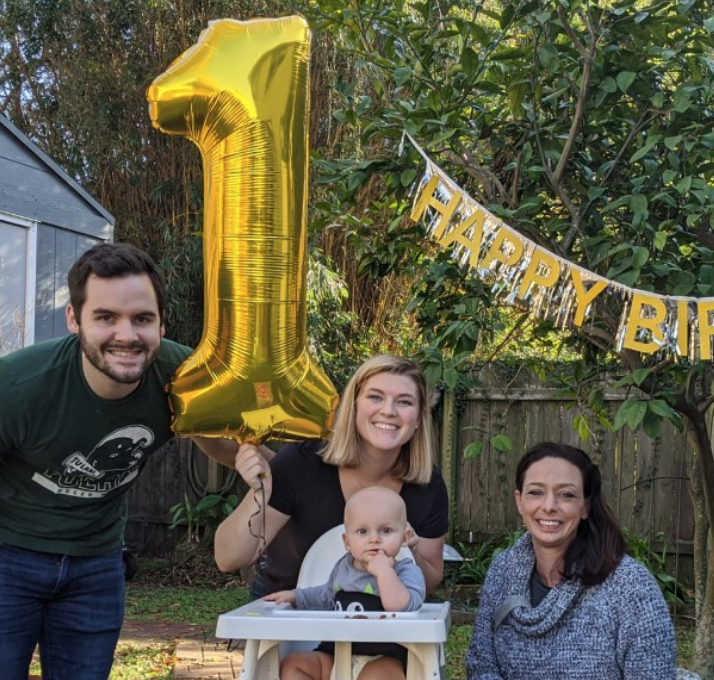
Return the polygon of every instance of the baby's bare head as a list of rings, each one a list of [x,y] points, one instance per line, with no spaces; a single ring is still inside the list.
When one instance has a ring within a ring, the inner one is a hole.
[[[394,491],[384,487],[374,486],[361,489],[353,494],[348,500],[345,507],[344,522],[347,528],[354,523],[360,523],[368,519],[377,519],[383,523],[391,523],[396,525],[402,530],[406,529],[407,523],[406,505],[400,495]]]

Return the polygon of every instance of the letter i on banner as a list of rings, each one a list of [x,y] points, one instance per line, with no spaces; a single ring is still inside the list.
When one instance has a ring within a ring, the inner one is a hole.
[[[240,441],[261,441],[269,436],[288,439],[325,436],[331,425],[337,396],[333,385],[309,353],[307,337],[307,216],[309,77],[310,30],[301,16],[243,21],[226,20],[212,21],[197,42],[155,79],[147,93],[152,124],[164,133],[187,137],[201,149],[204,172],[204,231],[205,313],[203,335],[196,350],[177,371],[168,390],[174,416],[173,429],[180,435],[231,436]]]
[[[710,299],[697,300],[697,312],[699,323],[699,358],[703,361],[712,361],[712,348],[714,336],[714,300]]]

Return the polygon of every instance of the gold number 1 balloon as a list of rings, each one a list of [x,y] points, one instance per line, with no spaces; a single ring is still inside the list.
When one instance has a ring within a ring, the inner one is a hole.
[[[307,339],[306,281],[309,81],[309,28],[301,17],[245,21],[223,20],[211,22],[198,41],[156,78],[148,90],[149,110],[153,125],[168,134],[187,137],[201,149],[204,172],[204,226],[205,316],[202,340],[196,350],[176,372],[169,390],[175,433],[232,437],[240,441],[261,441],[269,436],[286,438],[323,437],[329,430],[337,399],[334,387],[309,353]]]

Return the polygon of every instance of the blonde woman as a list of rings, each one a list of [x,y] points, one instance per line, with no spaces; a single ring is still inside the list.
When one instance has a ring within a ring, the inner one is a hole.
[[[425,378],[419,365],[408,359],[386,355],[370,358],[358,368],[346,387],[337,412],[332,436],[328,442],[309,441],[285,445],[269,463],[257,447],[249,444],[241,446],[234,465],[250,488],[239,507],[223,522],[216,533],[215,554],[217,565],[223,571],[237,570],[257,561],[256,575],[252,585],[252,597],[257,598],[273,592],[295,588],[300,565],[308,549],[326,531],[342,523],[346,501],[357,491],[368,486],[382,486],[399,493],[407,506],[407,517],[412,530],[409,546],[424,575],[427,590],[432,590],[443,578],[443,544],[448,525],[448,500],[443,478],[434,464],[431,417]]]

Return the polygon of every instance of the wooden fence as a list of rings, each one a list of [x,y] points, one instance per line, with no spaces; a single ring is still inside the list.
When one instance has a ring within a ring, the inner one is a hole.
[[[627,428],[613,432],[600,425],[587,441],[580,441],[572,422],[579,412],[572,401],[559,396],[557,390],[538,388],[519,388],[507,390],[492,389],[470,392],[460,414],[452,416],[453,443],[442,443],[442,456],[452,448],[452,521],[455,540],[479,541],[488,536],[518,529],[523,525],[516,510],[513,494],[516,465],[522,453],[535,443],[548,440],[564,442],[584,449],[600,467],[603,484],[603,492],[615,511],[621,526],[649,539],[661,534],[681,579],[690,581],[694,518],[688,483],[688,462],[691,455],[684,434],[668,423],[664,424],[660,437],[654,440],[639,432],[634,433]],[[506,435],[512,442],[512,451],[498,451],[489,441],[498,434]],[[605,398],[611,416],[625,398],[623,394],[610,394]],[[475,458],[466,458],[463,454],[469,444],[476,441],[484,443],[483,451]],[[447,402],[444,409],[447,419],[450,408]],[[653,544],[661,548],[663,541],[655,540]]]
[[[627,427],[615,433],[599,426],[588,441],[580,441],[572,425],[577,412],[573,402],[559,396],[556,390],[534,387],[518,388],[471,391],[461,409],[455,409],[453,395],[446,396],[439,410],[444,415],[439,423],[441,466],[450,487],[452,506],[452,542],[478,542],[489,536],[521,528],[513,497],[515,468],[520,455],[530,446],[544,440],[562,441],[585,449],[600,467],[604,492],[614,508],[622,526],[642,536],[652,537],[661,533],[676,565],[677,576],[690,581],[694,521],[687,476],[687,466],[690,454],[684,435],[666,423],[658,440],[652,440],[642,433],[632,433]],[[204,493],[228,490],[241,496],[245,488],[222,467],[211,463],[186,440],[174,440],[167,445],[164,453],[152,456],[139,480],[129,493],[130,517],[126,536],[127,544],[143,554],[166,555],[185,537],[183,532],[169,531],[168,509],[188,497],[195,504]],[[498,451],[489,443],[492,436],[504,434],[512,441],[512,451]],[[464,458],[463,451],[473,441],[483,441],[483,451],[476,458]],[[605,399],[612,413],[626,396],[612,393]]]
[[[244,494],[243,480],[236,480],[236,474],[210,460],[188,439],[174,438],[162,450],[151,456],[138,480],[128,493],[129,517],[125,537],[126,545],[140,554],[151,556],[166,556],[173,552],[177,545],[186,539],[186,527],[170,530],[169,508],[188,499],[193,506],[206,494],[220,492]]]

